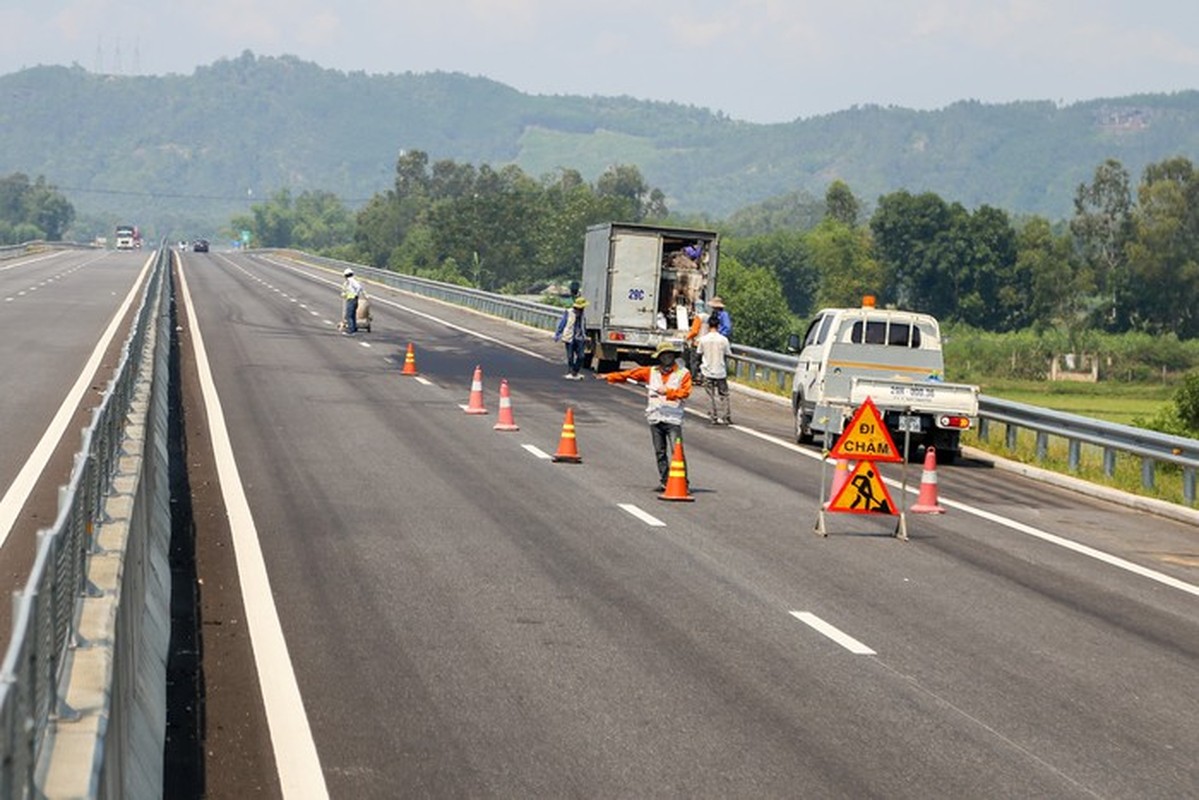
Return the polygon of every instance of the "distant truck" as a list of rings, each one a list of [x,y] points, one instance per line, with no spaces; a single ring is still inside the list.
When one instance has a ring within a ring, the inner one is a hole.
[[[867,297],[860,308],[833,308],[821,310],[807,328],[804,338],[792,335],[787,350],[799,353],[791,396],[797,442],[811,442],[817,433],[839,434],[852,413],[869,397],[879,409],[897,447],[903,451],[906,433],[910,445],[909,458],[915,458],[924,446],[936,447],[939,462],[950,463],[960,455],[960,434],[977,424],[979,387],[944,382],[944,366],[939,325],[934,317],[907,311],[876,308],[872,297]]]
[[[140,233],[136,226],[128,225],[117,225],[115,235],[115,246],[117,250],[128,250],[139,249],[142,245],[142,241]]]
[[[589,226],[585,234],[581,287],[581,294],[588,302],[585,318],[588,338],[586,351],[596,372],[603,373],[618,370],[623,360],[645,365],[651,363],[653,350],[663,341],[681,343],[690,326],[690,315],[701,311],[715,294],[719,252],[718,234],[710,231],[616,222]]]

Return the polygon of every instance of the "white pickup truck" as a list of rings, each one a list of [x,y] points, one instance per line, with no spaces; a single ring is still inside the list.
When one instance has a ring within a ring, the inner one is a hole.
[[[839,434],[854,411],[869,397],[879,409],[897,447],[902,451],[907,433],[910,459],[919,457],[922,447],[935,446],[939,462],[950,463],[960,455],[960,433],[975,426],[978,412],[978,386],[945,382],[939,323],[931,316],[907,311],[875,308],[872,298],[866,298],[862,307],[822,309],[809,326],[803,340],[794,335],[788,345],[789,352],[798,352],[798,363],[791,388],[796,440],[810,443],[816,433]]]

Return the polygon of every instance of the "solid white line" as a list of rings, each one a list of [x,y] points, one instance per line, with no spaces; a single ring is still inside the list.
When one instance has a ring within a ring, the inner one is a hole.
[[[796,611],[791,611],[790,614],[851,652],[862,655],[876,655],[875,651],[810,612]]]
[[[1017,521],[962,502],[939,497],[939,501],[942,505],[959,510],[1023,534],[1063,548],[1084,556],[1195,596],[1199,596],[1199,585],[1195,585],[1113,555]],[[754,437],[791,450],[818,461],[823,460],[820,454],[768,434],[737,426],[737,430]],[[901,488],[902,482],[884,477],[885,482],[893,488]],[[908,486],[908,494],[918,494],[918,487]]]
[[[531,444],[523,444],[522,447],[535,456],[540,459],[546,460],[550,460],[552,456]]]
[[[153,261],[152,256],[144,264],[141,272],[96,345],[90,357],[41,438],[0,501],[0,547],[7,540],[18,516],[28,499],[58,444],[61,440],[84,395],[91,383],[109,345],[117,333],[122,321],[139,293]]]
[[[963,504],[941,499],[941,503],[981,517],[1014,530],[1066,548],[1083,555],[1192,594],[1199,595],[1199,586],[1192,585],[1151,569],[1137,565],[1119,558],[1023,524]],[[380,302],[396,307],[410,314],[426,318],[450,328],[536,358],[543,361],[555,361],[542,355],[498,340],[487,335],[475,332],[437,317],[383,298],[375,298]],[[780,438],[751,429],[739,424],[730,428],[800,454],[817,461],[824,460],[822,455]],[[272,259],[266,259],[271,263],[282,268],[307,273],[291,265]],[[901,487],[901,482],[890,479],[883,479],[892,487]],[[909,487],[909,494],[918,494],[918,487]],[[700,414],[699,410],[687,409],[693,413]]]
[[[652,527],[665,527],[665,523],[636,506],[632,504],[622,503],[617,505],[625,511],[644,522]]]
[[[960,502],[939,498],[939,502],[946,506],[958,509],[1011,529],[1110,565],[1199,597],[1199,586],[1181,580],[1088,546],[973,506]]]
[[[199,378],[208,415],[211,442],[232,536],[249,632],[283,796],[328,798],[328,794],[311,730],[281,627],[255,525],[239,472],[184,273],[179,269],[180,287],[191,328]]]
[[[546,357],[542,354],[514,345],[491,336],[451,322],[442,318],[402,304],[381,296],[371,295],[372,301],[387,305],[402,311],[407,315],[420,317],[453,330],[548,363],[557,363],[560,359]],[[296,272],[309,277],[313,277],[309,270],[313,268],[325,271],[325,268],[297,260],[285,264],[276,259],[266,258],[265,261],[281,268]],[[320,279],[332,285],[337,285],[335,281]],[[296,264],[302,264],[309,269],[301,269]],[[403,290],[387,287],[398,292],[403,292]],[[470,313],[471,309],[462,308]],[[373,283],[379,282],[367,280]]]

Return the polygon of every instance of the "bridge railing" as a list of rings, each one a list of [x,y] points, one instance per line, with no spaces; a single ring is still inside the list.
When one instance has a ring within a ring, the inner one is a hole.
[[[165,459],[169,343],[169,251],[160,250],[117,367],[87,427],[67,485],[60,492],[58,513],[52,526],[39,532],[35,560],[26,586],[16,594],[12,637],[0,668],[0,797],[86,796],[97,797],[148,796],[161,793],[161,760],[145,759],[144,753],[160,753],[165,729],[165,639],[161,629],[152,637],[146,629],[162,625],[160,610],[168,607],[169,591],[169,489]],[[68,756],[55,773],[55,743],[69,740]],[[55,774],[66,776],[65,785],[47,789]],[[83,692],[72,692],[71,681],[83,678]],[[69,754],[89,753],[84,764]]]

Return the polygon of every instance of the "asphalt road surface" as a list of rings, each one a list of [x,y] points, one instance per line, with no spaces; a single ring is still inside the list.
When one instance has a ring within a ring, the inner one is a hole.
[[[211,796],[454,797],[1194,797],[1199,756],[1199,530],[967,463],[939,470],[944,516],[908,516],[909,542],[893,538],[894,517],[829,515],[827,538],[812,535],[827,481],[813,450],[792,445],[787,407],[735,393],[733,428],[710,428],[699,414],[688,419],[683,440],[695,502],[660,501],[641,388],[563,379],[563,352],[546,334],[372,285],[374,331],[353,337],[337,334],[339,275],[279,258],[214,252],[182,255],[179,333],[202,663],[196,719],[205,761],[191,788]],[[581,464],[554,463],[567,409],[573,410]],[[517,432],[495,431],[500,379],[508,379]],[[483,371],[485,415],[464,414],[476,365]],[[407,344],[413,344],[419,378],[400,375]],[[916,490],[921,471],[909,466],[908,487]]]
[[[117,365],[128,332],[129,318],[139,302],[149,252],[49,251],[0,262],[0,368],[4,389],[0,394],[0,470],[0,582],[7,596],[25,584],[33,559],[37,530],[51,526],[56,516],[58,488],[68,482],[75,454],[81,447],[80,432],[89,424],[91,410],[98,404]],[[0,627],[6,647],[11,626],[11,603],[0,603]]]
[[[175,680],[171,739],[193,743],[167,757],[170,796],[837,797],[1194,797],[1199,749],[1198,531],[969,462],[939,471],[943,516],[908,516],[909,543],[892,538],[894,518],[827,515],[828,538],[811,533],[828,484],[813,450],[792,445],[787,407],[736,393],[733,428],[711,428],[693,414],[684,434],[694,503],[661,502],[639,388],[563,380],[562,350],[545,334],[374,286],[375,331],[352,338],[336,333],[338,274],[261,256],[184,253],[180,284],[181,472],[176,488],[176,661],[196,656],[187,680]],[[12,589],[22,584],[36,529],[49,525],[82,430],[116,362],[148,253],[64,252],[0,263],[0,364],[9,391],[0,394],[3,545],[0,570]],[[568,407],[574,414],[582,464],[553,463]],[[496,432],[499,379],[509,380],[518,432]],[[487,415],[463,414],[475,366],[483,369]],[[420,377],[400,376],[408,343],[413,343]],[[921,475],[908,466],[909,505]]]

